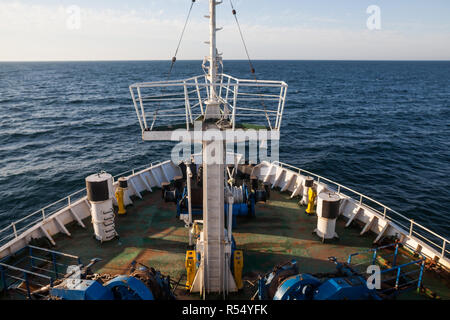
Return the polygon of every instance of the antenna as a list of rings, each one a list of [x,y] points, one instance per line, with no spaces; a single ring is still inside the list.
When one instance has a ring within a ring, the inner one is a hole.
[[[216,0],[210,0],[209,11],[210,9],[210,42],[209,40],[210,48],[210,64],[209,75],[210,79],[209,79],[212,84],[211,91],[211,100],[217,100],[216,90],[215,86],[217,74],[217,65],[216,56],[217,52],[216,45]]]
[[[210,0],[209,3],[209,10],[210,32],[210,38],[208,42],[210,48],[208,78],[209,82],[211,83],[209,100],[206,103],[206,112],[205,119],[220,119],[220,106],[218,97],[217,92],[217,83],[218,57],[216,45],[216,32],[220,29],[217,29],[216,24],[216,6],[222,3],[222,1]]]

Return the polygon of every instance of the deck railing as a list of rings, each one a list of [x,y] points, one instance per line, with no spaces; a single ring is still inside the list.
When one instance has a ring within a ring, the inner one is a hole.
[[[23,293],[30,299],[35,295],[45,299],[45,296],[39,294],[39,290],[33,293],[32,289],[38,287],[42,288],[48,285],[52,287],[55,280],[66,276],[67,268],[71,265],[82,265],[80,257],[73,255],[34,246],[28,245],[17,251],[14,256],[8,256],[0,260],[0,284],[3,290],[7,290],[12,287]]]
[[[412,219],[408,218],[387,206],[363,194],[332,180],[311,172],[276,160],[273,164],[282,167],[290,169],[299,174],[306,174],[313,177],[319,182],[323,181],[332,184],[331,189],[334,184],[334,190],[339,194],[343,194],[349,196],[360,203],[362,206],[366,206],[408,231],[410,236],[415,236],[440,252],[442,258],[450,256],[450,250],[446,249],[449,240],[418,223]],[[0,246],[17,237],[22,233],[36,224],[49,218],[63,208],[70,205],[87,194],[85,188],[73,193],[30,214],[13,222],[4,228],[0,230]],[[114,178],[135,174],[135,172],[161,163],[161,160],[148,164],[114,175]],[[344,190],[354,195],[353,197],[343,192]],[[373,204],[376,204],[381,210],[375,208]],[[367,202],[374,203],[371,205],[367,204]]]
[[[392,243],[379,247],[370,249],[363,252],[357,252],[349,255],[347,259],[347,264],[355,271],[362,274],[366,273],[369,266],[374,265],[378,265],[384,268],[380,272],[381,283],[385,284],[383,289],[378,292],[385,293],[395,294],[404,289],[421,288],[424,268],[426,258],[422,255],[418,253],[418,257],[411,261],[399,263],[399,243]],[[383,249],[390,249],[394,251],[393,253],[383,256],[380,254]],[[360,261],[356,263],[351,263],[354,256],[361,256]],[[413,277],[417,275],[417,278]],[[413,250],[413,248],[408,249]]]
[[[361,206],[365,206],[376,212],[404,229],[409,233],[409,236],[414,236],[427,244],[439,252],[441,257],[450,257],[450,250],[447,249],[447,246],[450,241],[442,236],[413,220],[407,217],[376,200],[372,199],[372,198],[334,181],[314,173],[276,160],[273,164],[282,167],[290,169],[299,174],[305,174],[314,178],[318,183],[325,182],[339,194],[343,194],[352,198],[358,202]]]
[[[2,246],[11,240],[20,236],[25,231],[37,224],[52,217],[52,215],[58,212],[64,208],[74,203],[85,196],[86,196],[86,187],[67,196],[40,209],[11,223],[2,229],[0,231],[0,247]],[[136,172],[161,163],[161,161],[157,161],[146,165],[140,166],[136,168],[117,174],[113,176],[114,179],[118,177],[132,175]]]
[[[238,121],[256,121],[260,124],[263,117],[263,123],[267,121],[267,127],[272,130],[279,130],[281,123],[286,98],[287,84],[282,81],[254,80],[239,79],[226,74],[219,74],[217,83],[213,84],[207,81],[207,74],[181,80],[136,83],[129,87],[138,120],[142,131],[151,131],[158,127],[163,127],[169,125],[180,124],[188,130],[192,127],[196,118],[204,116],[206,109],[205,102],[210,99],[213,85],[217,96],[222,105],[222,112],[230,121],[234,130]]]

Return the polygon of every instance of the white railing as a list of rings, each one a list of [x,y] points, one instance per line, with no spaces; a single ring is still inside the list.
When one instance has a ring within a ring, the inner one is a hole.
[[[60,210],[66,206],[70,206],[70,204],[83,197],[85,189],[81,189],[57,201],[45,206],[42,208],[28,215],[13,222],[4,228],[0,230],[0,246],[4,244],[14,238],[16,238],[22,233],[30,228],[36,224],[47,219],[52,215]]]
[[[239,121],[261,122],[261,117],[269,130],[280,130],[286,98],[287,84],[282,81],[252,80],[240,79],[221,73],[216,84],[208,82],[206,74],[182,80],[137,83],[130,86],[130,91],[137,116],[142,131],[151,131],[160,126],[172,125],[176,123],[180,124],[188,130],[192,127],[196,118],[205,115],[205,102],[209,100],[213,85],[218,98],[222,105],[222,111],[231,123],[234,130]]]
[[[440,252],[442,257],[450,255],[450,251],[446,247],[450,241],[447,239],[411,219],[401,214],[387,206],[363,194],[334,181],[306,170],[281,162],[276,161],[272,164],[289,169],[299,174],[306,174],[315,178],[319,182],[324,181],[335,186],[335,191],[339,194],[349,195],[344,193],[343,191],[351,192],[354,196],[352,198],[361,204],[370,208],[384,217],[402,227],[407,231],[409,231],[409,235],[417,237]],[[4,228],[0,230],[0,246],[13,239],[18,237],[22,233],[36,224],[49,218],[54,214],[63,208],[70,205],[79,199],[83,198],[86,194],[86,189],[84,188],[73,193],[34,212],[13,222]],[[124,176],[133,175],[138,171],[148,168],[161,163],[161,160],[114,175],[114,178]],[[373,205],[366,204],[368,200],[382,209],[380,210],[376,209]],[[442,241],[438,244],[434,241]]]
[[[299,174],[306,174],[316,179],[318,183],[323,182],[327,182],[327,185],[332,183],[331,189],[334,184],[334,190],[339,194],[343,194],[350,197],[359,202],[359,204],[368,207],[372,210],[383,216],[383,218],[387,219],[404,228],[409,234],[409,236],[415,236],[429,245],[439,252],[440,252],[441,257],[450,256],[450,251],[446,247],[450,241],[442,236],[436,233],[431,230],[385,205],[363,194],[332,180],[306,170],[284,163],[278,161],[274,161],[273,164],[284,168],[288,168]],[[353,194],[353,197],[343,192],[344,190]],[[376,209],[373,204],[377,205],[380,209]],[[372,205],[367,204],[371,201]],[[439,240],[439,243],[434,242]]]
[[[13,222],[0,230],[0,246],[15,238],[19,237],[21,234],[35,225],[52,217],[52,215],[58,212],[62,209],[70,205],[76,201],[86,196],[86,189],[84,188],[73,193],[34,212]],[[118,174],[113,177],[114,179],[123,176],[134,175],[136,171],[142,170],[149,167],[148,165],[144,165]],[[150,167],[161,163],[161,161],[157,161],[150,164]]]

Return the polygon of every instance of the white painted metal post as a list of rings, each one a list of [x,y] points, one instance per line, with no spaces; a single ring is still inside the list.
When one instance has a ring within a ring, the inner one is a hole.
[[[238,88],[239,82],[236,82],[238,83],[234,85],[234,92],[233,103],[232,120],[232,128],[234,131],[235,127],[235,123],[236,109],[237,102]]]
[[[185,101],[186,125],[186,129],[189,130],[189,120],[190,108],[188,94],[186,83],[185,81],[183,82],[184,86]],[[191,118],[191,123],[192,121],[192,116]]]
[[[208,100],[212,99],[209,97],[211,97],[209,87],[207,84],[208,82],[208,75],[205,74],[205,88],[207,96],[207,100]]]
[[[226,86],[225,100],[228,105],[228,98],[230,87],[231,78],[229,77],[228,76],[227,88]]]
[[[137,87],[138,96],[140,104],[142,114],[142,118],[145,129],[147,129],[147,124],[145,114],[144,108],[142,100],[141,92],[140,91],[140,87]]]
[[[132,98],[136,113],[141,129],[141,131],[144,131],[144,129],[141,118],[139,114],[138,108],[134,92],[132,88],[133,87],[129,87]]]
[[[230,196],[229,199],[228,203],[229,207],[228,214],[228,229],[227,227],[228,235],[228,240],[231,245],[232,239],[232,222],[233,208],[234,200],[233,196]]]
[[[277,115],[275,125],[275,129],[278,130],[280,129],[280,125],[282,113],[281,114],[282,96],[284,88],[284,87],[281,86],[280,91],[278,106],[277,111]]]
[[[10,224],[12,225],[13,230],[15,237],[16,239],[18,235],[17,236],[17,232],[16,228],[15,223]]]
[[[219,91],[219,95],[218,95],[221,99],[222,95],[223,79],[223,74],[221,74],[220,77],[220,82]]]
[[[203,104],[200,91],[198,83],[198,80],[196,76],[195,80],[196,88],[199,101],[199,104],[202,116],[204,114],[203,105]]]
[[[287,91],[287,87],[284,87],[284,95],[282,104],[281,108],[281,112],[280,117],[278,123],[278,129],[277,127],[278,131],[281,127],[281,124],[284,110],[286,95]]]

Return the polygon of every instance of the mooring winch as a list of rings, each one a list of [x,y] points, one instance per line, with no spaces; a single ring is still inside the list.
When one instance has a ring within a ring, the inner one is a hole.
[[[92,263],[80,273],[76,274],[69,274],[49,289],[49,300],[66,300],[171,300],[175,299],[171,289],[170,277],[163,276],[160,272],[152,268],[137,263],[133,261],[128,275],[120,275],[112,276],[108,274],[94,274],[90,273],[89,268]],[[98,259],[92,261],[95,262],[100,260]]]
[[[379,299],[374,290],[369,290],[366,284],[366,280],[351,269],[338,262],[332,256],[329,260],[335,262],[337,270],[335,273],[311,275],[311,274],[298,273],[297,263],[295,260],[278,268],[259,280],[258,289],[258,296],[260,300],[272,299],[275,300],[335,300],[346,299],[350,300],[369,299]]]
[[[135,261],[132,262],[127,274],[113,275],[104,273],[100,274],[92,272],[92,267],[102,259],[97,258],[91,259],[87,265],[83,264],[79,256],[52,250],[45,248],[28,245],[17,252],[18,255],[11,255],[2,259],[0,263],[0,283],[2,283],[2,289],[6,294],[10,290],[20,294],[24,294],[29,300],[168,300],[175,299],[172,286],[175,282],[171,280],[169,276],[164,276],[158,271]]]
[[[260,300],[366,300],[374,300],[391,299],[395,297],[401,292],[414,289],[421,290],[425,258],[421,256],[416,260],[398,265],[398,250],[400,246],[399,242],[380,247],[371,249],[366,252],[350,254],[346,263],[340,262],[334,257],[327,258],[336,265],[336,272],[311,274],[298,272],[298,266],[295,260],[286,263],[275,267],[273,271],[259,278],[257,295]],[[359,262],[355,265],[351,264],[352,257],[358,256],[367,254],[368,261]],[[395,251],[387,256],[378,255],[382,249]],[[368,272],[368,270],[374,270],[373,274]]]

